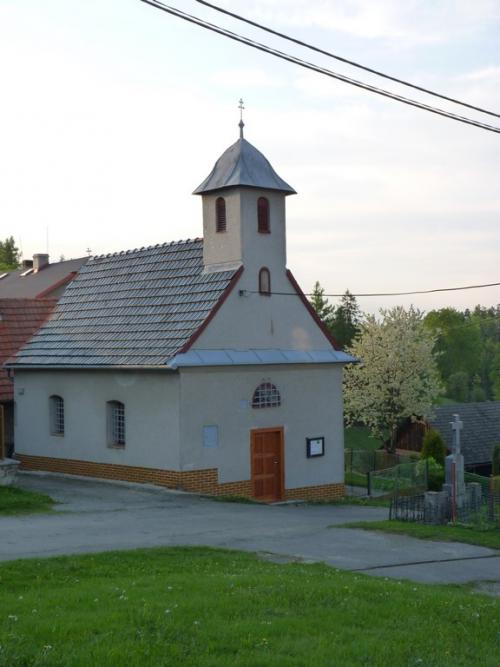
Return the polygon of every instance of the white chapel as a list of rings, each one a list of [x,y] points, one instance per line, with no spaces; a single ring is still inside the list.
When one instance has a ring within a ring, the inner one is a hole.
[[[208,176],[194,192],[202,201],[203,237],[92,257],[65,291],[52,316],[12,361],[16,410],[16,453],[23,468],[149,483],[206,494],[248,496],[268,502],[290,499],[330,499],[344,495],[342,368],[354,359],[340,350],[316,316],[289,269],[286,258],[286,198],[296,191],[276,173],[266,157],[244,138],[242,121],[238,140],[222,154]]]

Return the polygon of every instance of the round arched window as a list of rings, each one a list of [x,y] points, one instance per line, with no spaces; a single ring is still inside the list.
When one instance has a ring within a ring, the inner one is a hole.
[[[279,391],[275,385],[268,381],[264,381],[255,389],[252,400],[252,408],[256,408],[279,407],[281,404],[281,397]]]
[[[259,287],[259,293],[264,295],[271,296],[271,282],[270,271],[266,267],[262,267],[259,272],[259,281],[258,279]]]
[[[226,205],[224,197],[218,197],[216,200],[216,232],[226,232]]]

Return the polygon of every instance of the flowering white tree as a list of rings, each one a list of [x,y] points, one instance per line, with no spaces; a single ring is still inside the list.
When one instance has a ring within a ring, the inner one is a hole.
[[[346,367],[344,385],[345,412],[347,424],[362,423],[368,427],[374,437],[381,439],[390,437],[391,449],[395,446],[396,429],[404,418],[430,417],[434,401],[441,392],[439,375],[433,353],[435,339],[433,334],[423,326],[423,312],[413,308],[406,310],[401,306],[388,310],[380,310],[381,321],[370,315],[360,326],[360,332],[348,351],[360,360],[360,364],[354,364]]]

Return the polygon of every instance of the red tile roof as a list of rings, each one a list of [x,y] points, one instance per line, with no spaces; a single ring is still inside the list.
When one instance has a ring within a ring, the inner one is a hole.
[[[48,319],[58,301],[54,299],[16,299],[6,298],[0,300],[0,401],[13,400],[13,394],[12,382],[8,377],[7,370],[3,368],[3,364],[11,357],[35,334],[38,328]]]

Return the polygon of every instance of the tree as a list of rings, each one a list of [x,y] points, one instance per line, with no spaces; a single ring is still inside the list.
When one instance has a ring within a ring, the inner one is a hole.
[[[5,271],[13,270],[19,268],[20,264],[19,250],[15,244],[14,238],[12,236],[5,239],[5,241],[0,241],[0,270]]]
[[[468,379],[467,383],[469,390],[472,386],[472,382],[475,375],[480,372],[481,364],[481,335],[479,323],[468,311],[462,313],[453,308],[444,308],[439,310],[429,312],[425,318],[425,326],[436,335],[436,344],[437,362],[443,383],[447,383],[451,375],[459,372],[466,373]]]
[[[480,378],[480,384],[487,400],[494,400],[495,396],[495,377],[492,373],[497,350],[500,350],[500,305],[488,308],[477,305],[471,315],[471,320],[476,323],[479,328],[481,340],[480,349],[480,366],[478,370],[478,374]]]
[[[467,402],[469,398],[469,377],[467,373],[463,371],[459,371],[450,375],[447,380],[446,385],[446,396],[459,402]]]
[[[332,326],[333,335],[342,348],[348,347],[352,342],[358,332],[360,319],[360,314],[359,307],[356,300],[356,297],[347,290],[341,299],[341,304],[335,310]]]
[[[492,388],[493,393],[495,400],[500,400],[500,343],[497,347],[497,351],[494,357],[490,373],[490,377]]]
[[[394,449],[397,426],[406,418],[428,418],[432,412],[432,405],[441,391],[439,375],[433,352],[435,337],[423,324],[423,313],[412,307],[407,311],[402,307],[381,311],[382,320],[378,320],[372,315],[359,325],[359,333],[348,351],[362,362],[346,367],[344,392],[346,420],[349,425],[362,423],[368,427],[374,437],[383,440],[390,438],[390,449]]]
[[[323,323],[330,329],[334,318],[335,307],[329,303],[328,299],[324,295],[324,288],[321,287],[319,281],[316,281],[313,290],[312,297],[310,298],[310,302],[313,308]]]
[[[486,394],[481,384],[481,377],[477,374],[473,377],[472,386],[470,394],[470,398],[471,402],[481,402],[486,400]]]

